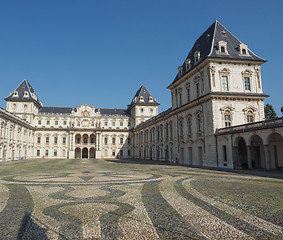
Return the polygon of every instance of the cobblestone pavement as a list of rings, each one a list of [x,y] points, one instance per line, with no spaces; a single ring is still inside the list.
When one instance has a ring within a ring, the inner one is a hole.
[[[56,240],[69,239],[214,239],[283,239],[283,177],[281,172],[276,174],[265,172],[234,172],[184,167],[151,161],[133,160],[116,160],[75,159],[71,160],[34,160],[0,163],[0,239],[52,239]]]

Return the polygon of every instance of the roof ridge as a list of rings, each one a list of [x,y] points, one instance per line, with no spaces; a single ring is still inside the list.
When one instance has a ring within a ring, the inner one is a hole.
[[[214,29],[212,40],[211,45],[210,54],[209,52],[208,57],[212,54],[213,50],[214,42],[215,38],[216,28],[218,22],[217,18],[214,23],[215,24]]]
[[[31,98],[32,96],[33,98],[32,93],[30,89],[30,85],[31,86],[27,80],[28,79],[24,79],[23,83],[24,82],[25,82],[27,86],[27,88],[31,96]]]

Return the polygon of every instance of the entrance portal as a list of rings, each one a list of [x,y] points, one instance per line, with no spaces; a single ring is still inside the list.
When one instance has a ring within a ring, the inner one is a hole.
[[[82,158],[88,158],[88,149],[87,148],[83,148],[82,151]]]

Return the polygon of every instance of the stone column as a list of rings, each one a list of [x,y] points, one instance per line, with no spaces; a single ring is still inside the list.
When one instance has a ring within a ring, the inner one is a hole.
[[[101,132],[97,132],[96,135],[96,156],[94,157],[99,158],[101,158],[101,145],[100,147],[101,141]]]
[[[251,153],[251,146],[249,145],[247,145],[247,156],[248,160],[247,158],[248,162],[248,169],[252,169]]]
[[[270,160],[269,151],[268,147],[270,147],[268,145],[264,145],[265,158],[266,168],[268,171],[271,167]]]

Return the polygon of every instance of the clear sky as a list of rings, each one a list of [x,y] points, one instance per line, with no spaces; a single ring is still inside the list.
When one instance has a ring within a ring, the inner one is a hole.
[[[5,108],[5,99],[18,85],[25,77],[30,82],[44,106],[54,106],[71,107],[87,103],[96,107],[107,108],[126,108],[139,87],[144,84],[161,105],[159,110],[163,111],[171,106],[170,91],[166,88],[173,80],[177,72],[177,67],[182,64],[196,39],[217,19],[256,54],[269,61],[262,66],[262,76],[264,93],[271,95],[266,101],[274,106],[277,114],[281,116],[280,108],[283,104],[282,98],[283,88],[283,60],[283,1],[250,0],[226,1],[152,0],[99,0],[17,0],[0,0],[0,7],[0,106]]]

